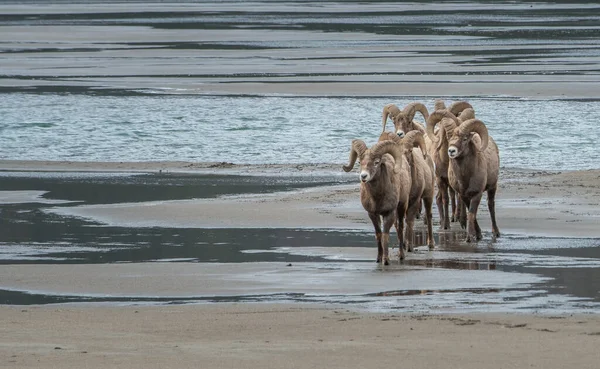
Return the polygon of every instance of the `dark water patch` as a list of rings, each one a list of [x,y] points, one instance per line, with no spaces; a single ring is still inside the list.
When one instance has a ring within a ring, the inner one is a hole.
[[[75,48],[65,47],[63,48],[24,48],[22,49],[16,48],[0,49],[0,54],[32,54],[55,53],[71,53],[75,52],[78,53],[95,52],[99,52],[113,50],[123,50],[120,48],[90,48],[92,47],[80,48],[81,47]]]
[[[194,303],[244,303],[276,301],[302,302],[305,295],[301,293],[279,294],[253,295],[219,296],[162,297],[106,296],[72,295],[68,295],[48,294],[24,291],[6,290],[0,289],[0,305],[37,305],[54,304],[77,303],[103,303],[136,305],[140,304],[165,305],[191,304]]]
[[[87,176],[83,175],[71,177],[67,175],[56,177],[41,176],[37,177],[32,173],[14,174],[9,176],[0,171],[0,190],[29,190],[48,191],[42,196],[47,199],[63,200],[83,202],[87,204],[109,204],[114,203],[193,199],[194,198],[212,198],[223,195],[253,193],[258,194],[294,190],[317,186],[347,183],[352,183],[348,177],[321,177],[291,178],[281,177],[177,174],[165,173],[115,176]]]
[[[372,235],[331,231],[311,231],[280,229],[222,229],[140,228],[110,227],[100,226],[75,218],[61,217],[45,212],[31,206],[2,206],[0,213],[0,264],[37,263],[65,264],[131,262],[142,262],[168,260],[231,263],[261,261],[278,261],[287,262],[323,260],[315,256],[292,256],[280,254],[243,253],[249,250],[262,250],[266,248],[353,244],[357,246],[371,245]]]
[[[365,296],[381,297],[404,296],[408,296],[431,295],[435,294],[456,293],[485,294],[492,293],[498,293],[505,292],[505,290],[496,288],[474,288],[470,289],[456,289],[446,290],[442,289],[438,290],[394,290],[386,291],[370,294],[366,294]],[[523,291],[528,291],[524,287]]]
[[[458,240],[438,239],[441,250],[457,251],[464,253],[463,257],[454,255],[450,258],[414,260],[407,259],[407,263],[426,267],[474,270],[500,270],[513,273],[529,273],[548,278],[544,286],[548,292],[554,294],[575,296],[596,302],[600,302],[600,285],[595,281],[600,281],[600,239],[537,238],[529,237],[525,238],[511,237],[498,243],[494,242],[484,245],[478,244],[470,246]],[[475,252],[488,256],[485,260],[471,257]]]
[[[546,39],[561,37],[595,37],[591,31],[578,29],[572,26],[596,26],[599,12],[598,8],[581,7],[581,3],[569,7],[549,8],[530,7],[530,8],[503,6],[496,9],[487,8],[483,14],[481,9],[470,9],[462,7],[455,10],[436,10],[436,2],[422,2],[432,5],[425,16],[422,11],[408,8],[389,9],[389,11],[374,10],[369,8],[370,4],[382,4],[378,2],[360,2],[365,7],[359,11],[333,12],[324,7],[313,7],[316,11],[277,11],[257,9],[246,11],[223,9],[215,11],[138,11],[47,14],[42,11],[36,14],[4,14],[0,16],[0,25],[65,25],[142,26],[165,29],[224,30],[228,29],[251,28],[270,30],[302,30],[326,32],[355,32],[377,34],[436,35],[454,34],[469,35],[473,34],[503,38],[508,37]],[[440,28],[445,25],[451,25],[461,29],[454,31],[450,31]],[[544,30],[540,31],[532,28],[544,24]],[[568,32],[552,29],[557,27],[568,28]],[[510,31],[504,31],[507,26],[515,29]],[[312,2],[304,2],[303,5],[310,6]],[[541,19],[547,20],[541,23]]]
[[[100,86],[79,86],[61,83],[54,85],[40,85],[18,86],[0,86],[0,94],[9,94],[13,93],[20,94],[51,95],[80,95],[103,96],[124,96],[128,97],[139,96],[157,95],[156,90],[135,88],[136,89],[122,88],[108,88]],[[39,79],[52,81],[59,80],[55,77],[42,77],[16,76],[0,76],[0,79],[6,79],[29,80],[34,81]],[[66,78],[61,76],[60,81]]]
[[[255,42],[252,43],[248,42],[233,42],[231,41],[219,43],[196,41],[194,42],[129,42],[124,45],[134,46],[136,50],[140,48],[147,47],[151,49],[163,49],[186,50],[260,50],[279,49],[284,47],[273,45],[266,45]]]

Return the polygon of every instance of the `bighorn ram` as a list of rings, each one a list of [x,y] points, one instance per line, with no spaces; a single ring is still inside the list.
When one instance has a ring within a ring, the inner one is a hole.
[[[411,189],[411,170],[407,159],[401,146],[392,141],[380,141],[369,149],[362,140],[353,140],[348,165],[342,168],[347,172],[351,171],[358,157],[360,165],[360,197],[363,207],[367,212],[375,229],[378,251],[377,262],[383,262],[385,266],[389,264],[389,232],[393,224],[396,226],[400,255],[400,259],[404,258],[404,241],[403,237],[404,219],[409,203],[409,197]]]
[[[425,130],[422,124],[413,120],[416,112],[420,112],[426,121],[429,115],[427,108],[424,104],[417,102],[412,102],[405,106],[402,112],[395,104],[389,104],[384,107],[382,117],[382,133],[379,140],[385,139],[387,135],[385,130],[388,116],[392,119],[395,127],[395,132],[401,139],[409,132],[414,130],[422,132],[424,135]],[[424,136],[425,144],[427,151],[431,151],[432,143],[429,137]],[[420,206],[417,214],[417,218],[420,218]]]
[[[424,136],[420,131],[413,130],[409,132],[402,138],[391,132],[387,132],[379,138],[387,138],[397,144],[402,146],[411,170],[411,189],[409,199],[409,203],[406,216],[406,228],[405,241],[408,251],[413,251],[414,235],[414,221],[420,211],[422,202],[425,208],[425,223],[427,226],[427,244],[431,250],[434,246],[433,235],[432,209],[434,189],[434,164],[432,159],[427,153],[425,145]],[[412,148],[420,148],[415,150]]]
[[[443,118],[438,112],[434,118],[428,118],[426,132],[433,144],[430,149],[430,153],[433,157],[435,165],[435,174],[438,191],[436,197],[436,203],[439,211],[440,225],[440,229],[450,229],[450,221],[453,222],[458,219],[458,209],[455,192],[453,188],[449,186],[448,177],[449,158],[448,153],[448,141],[453,131],[456,126],[454,120],[447,118]],[[461,114],[458,119],[462,122],[464,120],[474,118],[474,112],[471,105],[463,100],[452,104],[447,110],[451,112],[454,116]],[[443,101],[437,100],[435,106],[443,108],[436,110],[436,112],[446,110]],[[438,123],[441,123],[438,131],[436,133],[435,128]],[[449,207],[450,202],[452,207],[452,213],[450,216]]]
[[[401,112],[395,104],[389,104],[384,107],[382,117],[382,133],[385,133],[385,131],[388,115],[394,123],[396,133],[399,137],[403,137],[407,132],[414,130],[418,130],[425,134],[424,126],[419,123],[413,121],[416,112],[420,112],[426,121],[429,115],[427,108],[422,103],[412,102],[405,107]]]
[[[462,122],[448,110],[437,110],[428,118],[428,126],[446,118],[454,122],[456,127],[449,132],[448,143],[449,168],[448,173],[449,184],[459,195],[467,210],[467,242],[481,240],[481,231],[476,218],[478,207],[484,191],[487,191],[487,201],[492,223],[492,232],[494,237],[500,236],[495,217],[495,196],[497,188],[499,169],[499,152],[496,143],[489,135],[486,125],[478,119],[469,119]]]

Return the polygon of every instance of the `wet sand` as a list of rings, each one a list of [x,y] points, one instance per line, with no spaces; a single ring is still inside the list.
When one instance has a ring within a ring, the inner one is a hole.
[[[198,368],[259,368],[362,368],[377,365],[396,366],[400,363],[411,368],[447,368],[528,367],[561,368],[573,366],[584,369],[597,367],[597,348],[600,337],[600,317],[596,315],[572,316],[495,315],[485,314],[451,315],[420,315],[359,313],[345,309],[302,305],[222,304],[218,305],[102,307],[0,307],[0,356],[5,367],[14,368]]]

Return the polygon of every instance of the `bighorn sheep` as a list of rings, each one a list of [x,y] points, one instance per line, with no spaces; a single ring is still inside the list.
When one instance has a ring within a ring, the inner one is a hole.
[[[404,259],[404,219],[409,203],[409,197],[411,189],[411,169],[401,146],[392,141],[380,141],[369,149],[362,140],[353,140],[348,165],[342,167],[345,172],[351,171],[358,157],[360,165],[360,197],[363,207],[367,212],[375,229],[378,250],[377,261],[389,265],[389,232],[392,226],[396,226],[398,241],[399,241],[400,259]]]
[[[411,170],[411,189],[409,199],[409,204],[406,216],[406,228],[405,241],[408,251],[413,251],[414,225],[414,221],[421,209],[421,201],[425,209],[425,223],[427,226],[427,244],[431,250],[434,246],[433,235],[432,209],[434,189],[434,164],[432,159],[427,153],[425,145],[424,135],[419,131],[414,130],[409,132],[402,138],[393,133],[387,132],[379,138],[387,138],[399,145],[402,145]],[[419,150],[413,150],[413,148],[419,148]]]
[[[422,124],[413,120],[416,112],[420,112],[426,121],[429,115],[427,108],[424,104],[417,102],[413,102],[406,105],[402,111],[395,104],[389,104],[384,107],[382,117],[382,133],[380,136],[380,141],[387,136],[385,129],[386,129],[387,118],[389,115],[395,125],[395,133],[401,138],[405,136],[408,132],[415,130],[425,133],[425,130]],[[429,137],[424,136],[425,144],[427,151],[431,151],[432,143]],[[420,218],[420,206],[417,214],[417,218]]]
[[[441,229],[450,229],[450,221],[453,222],[458,219],[458,211],[459,207],[456,202],[456,197],[454,189],[449,185],[448,178],[448,169],[450,160],[448,154],[448,140],[452,132],[456,126],[454,120],[447,118],[442,118],[439,113],[436,113],[436,117],[428,119],[427,123],[426,132],[433,144],[430,150],[435,166],[435,174],[438,191],[436,197],[436,202],[438,209]],[[469,103],[461,101],[452,104],[447,110],[456,116],[460,113],[459,120],[461,121],[474,118],[474,111]],[[442,108],[435,111],[437,112],[445,110],[445,104],[440,100],[437,100],[434,106]],[[435,133],[435,126],[441,122],[439,130]],[[452,207],[452,213],[450,216],[449,207],[450,203]]]
[[[413,102],[405,106],[405,107],[401,112],[395,104],[389,104],[384,107],[382,117],[382,133],[384,133],[386,128],[387,118],[389,115],[394,123],[396,133],[399,137],[403,137],[407,132],[414,130],[418,130],[425,134],[425,130],[422,124],[413,121],[416,112],[420,112],[426,121],[429,115],[427,108],[421,103],[417,102]]]
[[[489,136],[487,128],[481,120],[475,119],[468,119],[462,122],[448,110],[437,110],[430,116],[427,123],[433,127],[439,120],[448,119],[456,125],[448,134],[448,153],[449,159],[448,177],[450,186],[458,193],[467,211],[467,242],[481,240],[481,231],[476,218],[479,204],[484,191],[487,191],[487,201],[492,223],[492,232],[494,237],[499,237],[500,233],[495,219],[495,196],[497,188],[499,169],[499,152],[495,141]]]

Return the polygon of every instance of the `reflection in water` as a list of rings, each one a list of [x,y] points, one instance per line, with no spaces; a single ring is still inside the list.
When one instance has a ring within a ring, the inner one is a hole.
[[[478,294],[495,293],[499,293],[503,291],[501,289],[493,288],[487,289],[469,289],[435,290],[413,290],[391,291],[386,291],[373,294],[368,294],[365,296],[383,296],[387,297],[396,296],[404,296],[427,295],[437,294],[452,293],[463,293]]]

